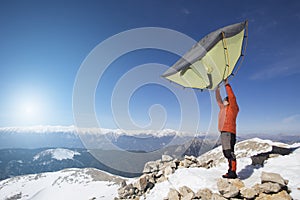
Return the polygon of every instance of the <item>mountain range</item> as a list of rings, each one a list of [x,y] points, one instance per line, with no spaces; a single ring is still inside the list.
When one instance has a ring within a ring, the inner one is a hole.
[[[126,182],[128,185],[142,179],[140,177],[132,178],[127,178],[113,175],[97,169],[91,168],[77,169],[76,167],[55,172],[44,173],[13,177],[0,182],[0,197],[7,200],[18,199],[37,199],[41,200],[48,199],[91,199],[96,200],[109,199],[113,199],[118,196],[119,188]],[[247,188],[260,182],[260,177],[264,171],[280,174],[283,178],[288,180],[287,186],[293,199],[300,199],[300,182],[299,178],[300,168],[300,143],[295,143],[291,145],[255,138],[237,143],[236,148],[236,153],[238,165],[238,176],[244,183]],[[166,179],[156,183],[150,191],[139,198],[148,200],[155,199],[163,199],[167,197],[170,189],[180,190],[183,186],[187,187],[194,191],[207,188],[213,192],[218,192],[217,182],[219,178],[227,170],[227,163],[222,154],[220,146],[196,158],[199,162],[205,160],[213,160],[209,167],[194,166],[196,167],[180,167],[173,172],[167,175]],[[60,150],[47,150],[37,154],[34,159],[38,160],[47,155],[55,159],[60,160],[76,158],[80,152]],[[266,153],[270,156],[264,160],[262,165],[253,164],[253,156],[261,155]],[[277,152],[278,148],[291,150],[287,153],[281,154]]]
[[[124,177],[135,177],[141,174],[145,165],[148,161],[160,159],[162,155],[166,154],[178,159],[182,158],[186,155],[192,155],[197,157],[206,152],[219,145],[218,135],[211,135],[208,137],[203,134],[191,134],[168,129],[157,131],[142,130],[138,131],[124,131],[117,129],[100,129],[94,128],[78,129],[73,126],[37,126],[21,128],[15,127],[0,128],[0,180],[20,175],[33,174],[45,172],[53,172],[68,168],[87,168],[91,167]],[[287,143],[300,142],[300,138],[296,136],[283,135],[269,135],[269,138],[275,141],[283,141]],[[240,142],[248,137],[254,137],[257,135],[243,135],[237,138]],[[263,137],[268,137],[266,134],[259,134]],[[62,158],[56,155],[61,153]],[[85,144],[89,141],[93,141],[89,144]]]

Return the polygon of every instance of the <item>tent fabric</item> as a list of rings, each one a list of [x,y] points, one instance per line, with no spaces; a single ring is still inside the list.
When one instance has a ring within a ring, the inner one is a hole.
[[[227,26],[217,30],[207,35],[196,44],[179,60],[161,76],[185,87],[204,89],[214,89],[218,84],[231,75],[233,70],[241,55],[244,37],[247,26],[247,21]]]

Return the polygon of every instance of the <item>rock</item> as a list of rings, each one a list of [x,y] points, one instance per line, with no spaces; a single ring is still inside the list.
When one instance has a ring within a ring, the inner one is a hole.
[[[161,177],[164,173],[161,169],[157,174],[155,174],[156,179],[157,178]]]
[[[174,168],[177,168],[180,164],[180,160],[176,159],[174,160],[173,160],[172,164],[172,168],[174,165]]]
[[[120,185],[121,187],[122,188],[126,186],[127,184],[125,180],[123,180]]]
[[[146,163],[143,170],[143,173],[150,173],[159,171],[158,165],[157,165],[156,161],[150,161]]]
[[[178,191],[172,188],[171,187],[168,193],[167,199],[170,200],[180,200],[180,195]]]
[[[239,194],[239,190],[238,187],[237,187],[231,183],[229,179],[220,179],[222,178],[218,179],[217,184],[218,189],[221,195],[222,195],[226,198],[231,198],[235,197]]]
[[[185,155],[184,158],[186,160],[188,160],[194,163],[197,163],[197,158],[194,156],[189,156]]]
[[[267,183],[264,183],[260,185],[259,186],[260,192],[266,193],[267,194],[272,193],[276,193],[280,191],[281,190],[281,186],[277,183],[265,182]]]
[[[181,197],[181,200],[193,200],[193,194],[190,193],[185,196]]]
[[[143,192],[146,190],[148,182],[147,180],[149,179],[148,176],[149,175],[142,175],[133,185],[134,187]]]
[[[199,189],[196,194],[195,197],[196,197],[202,200],[211,200],[212,196],[212,191],[210,189],[206,188],[204,189]]]
[[[241,188],[245,187],[244,183],[239,179],[228,179],[227,181],[236,187],[240,190]]]
[[[175,160],[171,162],[170,165],[172,168],[176,169],[179,164],[180,161],[176,160]]]
[[[156,183],[160,183],[165,181],[168,180],[167,177],[166,177],[163,175],[161,176],[160,177],[156,179]]]
[[[193,199],[195,195],[193,191],[188,187],[186,186],[181,187],[179,188],[179,192],[182,197],[181,200],[189,200]]]
[[[162,155],[162,162],[169,162],[173,160],[173,158],[171,156],[167,155]]]
[[[167,176],[175,172],[173,170],[171,167],[171,166],[167,166],[164,170],[164,175]]]
[[[197,159],[198,161],[197,165],[198,167],[202,167],[208,169],[214,166],[214,160],[211,160],[205,161]]]
[[[150,182],[147,183],[146,191],[150,190],[156,185],[154,183]]]
[[[197,163],[194,163],[190,165],[190,168],[196,168],[198,166]]]
[[[282,186],[286,186],[286,181],[282,178],[280,174],[273,173],[263,172],[262,171],[261,177],[261,181],[262,183],[269,182],[277,183],[281,185]]]
[[[269,158],[273,158],[278,157],[281,155],[279,154],[271,154],[273,153],[269,154]]]
[[[254,166],[259,165],[263,166],[266,159],[267,160],[269,157],[270,156],[266,153],[262,153],[257,155],[251,156],[252,164]]]
[[[253,199],[257,194],[258,196],[258,192],[254,189],[252,188],[248,188],[244,187],[240,189],[241,196],[247,199]]]
[[[274,194],[272,195],[272,199],[288,200],[292,200],[291,196],[284,190],[282,190],[282,191],[276,194]]]
[[[126,187],[120,188],[118,190],[118,194],[121,199],[123,198],[123,199],[133,195],[135,192],[136,187],[135,189],[133,185],[134,184],[130,184],[128,185],[124,186]]]
[[[150,183],[156,184],[155,183],[155,175],[153,173],[152,175],[147,177],[149,178],[148,181]]]
[[[264,193],[260,193],[258,197],[255,198],[255,200],[272,200],[271,197],[271,195],[268,195]]]
[[[258,197],[255,198],[255,200],[292,200],[291,196],[284,190],[281,191],[281,192],[274,194],[270,194],[260,193]]]
[[[183,167],[185,168],[189,168],[192,163],[190,160],[185,159],[181,162],[183,163]]]
[[[220,195],[215,193],[213,193],[211,197],[211,200],[227,200],[227,199]]]
[[[261,192],[260,190],[260,186],[259,188],[260,184],[254,184],[256,185],[252,186],[252,190],[253,188],[257,194]]]

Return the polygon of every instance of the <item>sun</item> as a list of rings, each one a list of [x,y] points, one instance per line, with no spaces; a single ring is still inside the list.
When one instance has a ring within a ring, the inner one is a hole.
[[[32,105],[25,105],[24,110],[24,114],[28,116],[33,116],[37,113],[37,109]]]
[[[30,100],[32,101],[21,102],[23,103],[20,105],[18,114],[20,122],[26,123],[33,124],[37,122],[41,119],[41,106],[38,101],[34,101]]]
[[[52,116],[52,109],[49,108],[50,104],[48,93],[44,93],[45,89],[33,88],[25,86],[17,90],[13,91],[12,99],[10,103],[9,108],[11,111],[10,120],[13,126],[33,126],[46,124],[50,120],[49,117]]]

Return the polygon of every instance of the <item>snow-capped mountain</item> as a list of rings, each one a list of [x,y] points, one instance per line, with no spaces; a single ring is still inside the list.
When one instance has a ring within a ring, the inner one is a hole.
[[[16,177],[0,182],[0,199],[29,199],[33,200],[52,199],[62,200],[73,199],[113,199],[117,194],[117,190],[120,184],[124,179],[96,169],[88,168],[83,169],[67,169],[62,171],[31,175]]]
[[[105,165],[95,158],[88,150],[84,149],[64,149],[60,148],[52,149],[44,149],[0,149],[0,180],[7,179],[7,178],[21,175],[32,174],[47,172],[52,172],[57,171],[68,168],[96,168],[111,173],[128,177],[138,176],[141,173],[128,173],[110,168],[110,167]]]
[[[36,155],[35,155],[33,159],[34,161],[46,156],[50,156],[52,158],[61,161],[61,160],[70,159],[74,159],[72,158],[76,155],[80,155],[80,153],[76,151],[74,151],[67,149],[58,148],[56,149],[48,149],[39,153]]]
[[[114,176],[95,169],[69,169],[63,171],[24,176],[11,178],[0,182],[0,196],[6,199],[70,199],[74,200],[79,199],[92,199],[96,200],[105,199],[110,200],[118,196],[118,189],[125,178]],[[260,177],[263,171],[278,173],[283,177],[289,181],[287,186],[291,191],[290,195],[295,199],[300,199],[300,189],[299,191],[300,181],[299,177],[300,169],[300,143],[296,143],[291,145],[255,138],[239,142],[236,146],[236,150],[238,166],[238,177],[249,187],[260,182]],[[187,186],[195,192],[200,189],[208,188],[214,192],[218,192],[217,181],[227,169],[227,163],[223,157],[220,146],[197,158],[199,162],[212,160],[210,168],[200,167],[193,167],[187,168],[183,166],[168,174],[165,180],[157,182],[150,192],[141,197],[141,199],[153,200],[164,199],[168,194],[169,188],[178,189],[183,186]],[[262,155],[269,154],[263,165],[253,165],[253,156]],[[136,182],[140,177],[126,180],[127,184]]]

